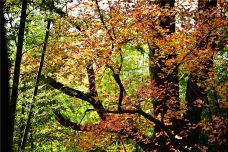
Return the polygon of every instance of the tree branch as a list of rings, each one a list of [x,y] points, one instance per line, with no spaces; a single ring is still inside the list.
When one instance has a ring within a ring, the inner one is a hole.
[[[56,81],[56,80],[50,77],[46,77],[46,79],[42,74],[42,76],[41,78],[48,84],[54,88],[62,92],[63,93],[72,97],[75,97],[88,102],[96,109],[98,114],[102,120],[105,120],[105,117],[102,111],[104,111],[104,108],[101,102],[94,99],[94,97],[89,93],[85,93],[81,91],[68,87],[61,83]]]
[[[120,90],[118,104],[118,111],[121,111],[122,109],[122,102],[124,97],[124,93],[125,91],[124,87],[122,83],[119,75],[120,71],[116,72],[115,71],[113,67],[109,66],[108,66],[112,71],[113,72],[113,76],[115,80],[118,85]]]
[[[70,128],[74,130],[81,131],[88,131],[87,128],[88,127],[83,127],[79,125],[76,123],[72,122],[69,120],[65,118],[64,117],[59,111],[55,111],[54,113],[58,122],[63,126]]]
[[[121,114],[127,113],[130,114],[138,114],[142,116],[148,120],[155,123],[155,125],[156,125],[165,131],[170,139],[173,146],[174,146],[180,150],[185,151],[190,151],[182,146],[185,144],[182,144],[178,141],[177,140],[171,132],[163,123],[156,119],[152,116],[146,113],[140,109],[136,110],[126,110],[122,109],[121,111],[115,111],[105,110],[101,111],[104,113]],[[76,123],[72,122],[63,116],[60,112],[54,112],[59,123],[64,126],[78,131],[91,131],[92,128],[97,128],[95,127],[99,125],[98,124],[90,125],[86,125],[82,126]],[[152,145],[144,143],[143,139],[146,139],[146,137],[142,136],[142,138],[139,138],[137,133],[135,136],[134,133],[125,131],[126,130],[118,130],[114,129],[106,128],[106,131],[112,133],[116,133],[120,135],[127,135],[128,138],[135,139],[137,143],[141,145],[150,147]],[[135,131],[138,132],[137,127]],[[93,110],[88,110],[91,111]]]
[[[189,151],[189,150],[181,146],[184,144],[181,144],[178,140],[177,142],[177,138],[176,140],[175,137],[171,132],[163,123],[156,119],[152,116],[146,113],[140,109],[136,110],[123,110],[123,109],[120,111],[113,111],[105,110],[104,112],[108,113],[119,114],[127,113],[132,114],[138,114],[142,116],[148,120],[149,120],[162,129],[166,132],[170,139],[172,144],[174,145],[172,146],[174,146],[180,150],[185,151]]]
[[[124,128],[119,130],[117,129],[113,129],[109,127],[108,127],[103,129],[104,132],[114,133],[120,136],[120,135],[125,137],[126,138],[132,139],[136,141],[138,145],[139,145],[144,149],[149,149],[152,145],[148,142],[149,143],[145,143],[146,139],[147,139],[145,135],[140,134],[137,128],[132,128],[130,131],[128,126],[128,130],[124,129]],[[99,125],[100,124],[84,125],[80,125],[80,123],[78,124],[71,121],[67,118],[66,118],[58,111],[54,111],[54,113],[58,122],[63,126],[70,128],[77,131],[90,131],[93,129],[100,128]],[[85,112],[85,114],[90,111],[92,111],[95,109],[87,109]],[[109,121],[108,119],[107,121]]]
[[[95,0],[95,1],[97,8],[100,19],[104,27],[107,31],[111,41],[113,41],[114,40],[112,36],[111,35],[110,31],[104,21],[104,19],[103,14],[102,14],[97,0]]]
[[[124,91],[125,91],[124,87],[120,79],[119,74],[115,74],[115,72],[113,75],[115,80],[118,85],[120,90],[118,104],[118,111],[121,111],[122,109],[122,103],[124,95]]]

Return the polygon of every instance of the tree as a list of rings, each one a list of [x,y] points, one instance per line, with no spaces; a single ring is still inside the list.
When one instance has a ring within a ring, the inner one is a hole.
[[[68,87],[61,83],[49,77],[45,79],[50,85],[66,94],[73,96],[86,101],[93,105],[103,122],[107,119],[107,114],[122,114],[126,113],[131,114],[138,114],[142,116],[155,124],[155,130],[153,138],[149,139],[148,145],[137,139],[139,132],[137,127],[133,129],[135,133],[127,133],[123,128],[108,128],[109,133],[116,129],[119,134],[124,133],[129,138],[135,138],[137,142],[145,150],[157,149],[164,150],[178,149],[184,151],[188,151],[188,149],[201,149],[197,146],[199,135],[199,123],[202,119],[201,114],[202,108],[200,103],[205,101],[207,94],[205,91],[207,87],[201,84],[208,82],[207,74],[212,70],[209,61],[200,55],[202,50],[206,51],[208,49],[215,51],[217,49],[210,44],[213,43],[212,37],[217,38],[216,28],[221,28],[218,23],[221,25],[221,18],[217,15],[215,21],[213,13],[205,21],[202,19],[196,20],[195,31],[187,33],[182,32],[174,33],[173,20],[170,14],[179,13],[170,11],[170,8],[163,2],[159,5],[153,5],[151,2],[137,3],[132,2],[132,7],[130,2],[115,3],[113,4],[109,3],[109,8],[102,10],[97,0],[95,3],[89,2],[85,2],[81,4],[88,8],[91,12],[82,11],[82,23],[76,23],[81,25],[81,30],[74,33],[80,32],[80,43],[77,49],[78,55],[83,54],[83,57],[76,57],[79,63],[83,61],[91,67],[91,60],[93,60],[93,65],[100,67],[102,63],[113,72],[113,77],[119,88],[118,106],[117,110],[107,110],[99,99],[95,83],[95,74],[88,73],[89,88],[89,93],[85,93]],[[123,59],[122,55],[123,51],[123,47],[127,42],[136,46],[148,44],[149,48],[152,53],[150,55],[150,61],[152,66],[151,71],[154,84],[152,89],[156,96],[153,96],[154,110],[154,115],[150,115],[144,112],[140,107],[122,108],[122,103],[127,102],[126,95],[126,91],[120,77]],[[177,71],[179,66],[187,62],[192,64],[196,57],[197,61],[199,73],[195,71],[189,71],[186,94],[186,114],[181,110],[179,99],[179,84]],[[93,127],[80,127],[78,124],[68,121],[60,112],[56,113],[58,121],[63,125],[78,130],[89,130]],[[120,61],[113,59],[120,53]],[[167,2],[172,7],[175,3],[171,1]],[[73,42],[68,40],[69,48]],[[189,12],[180,12],[186,16]],[[213,25],[213,28],[208,28],[207,25]],[[203,14],[209,13],[209,11],[204,11]],[[197,15],[197,13],[193,13],[193,17]],[[194,95],[195,92],[202,95]],[[150,11],[156,10],[154,14]],[[97,15],[92,13],[97,11]],[[116,15],[121,13],[121,17]],[[209,24],[204,24],[208,20]],[[193,129],[197,132],[192,133]],[[140,136],[145,140],[146,137]],[[160,14],[160,17],[154,17]],[[189,57],[193,54],[195,57]],[[214,54],[208,55],[208,58]],[[170,28],[169,24],[173,25]],[[99,34],[92,34],[99,32]],[[194,118],[193,113],[196,114]],[[137,136],[132,137],[133,134]],[[205,2],[208,7],[210,6]]]
[[[46,49],[47,44],[48,40],[50,27],[51,21],[51,19],[48,19],[47,24],[47,29],[44,42],[42,54],[40,61],[39,68],[37,73],[37,77],[36,80],[33,94],[33,98],[32,100],[34,101],[38,93],[38,89],[40,77],[41,75],[42,69],[44,62],[44,60]],[[31,103],[29,109],[28,119],[26,125],[23,136],[21,145],[21,149],[24,150],[25,148],[25,146],[29,130],[31,125],[31,121],[33,110],[33,105],[34,107],[33,103]]]
[[[9,73],[8,52],[6,36],[5,22],[4,11],[4,1],[1,1],[0,4],[0,8],[1,22],[0,26],[1,32],[0,36],[1,36],[0,40],[1,52],[1,90],[3,90],[6,92],[4,93],[1,92],[1,123],[4,124],[4,123],[7,124],[9,123],[9,106],[10,102],[9,83]],[[1,139],[1,149],[5,151],[10,151],[10,145],[6,144],[12,140],[12,139],[9,138],[11,133],[10,130],[7,129],[7,125],[1,125],[1,131],[3,134],[3,135]],[[2,114],[6,114],[4,118]],[[5,142],[5,143],[2,142],[6,141]]]
[[[187,82],[186,97],[187,107],[188,109],[186,113],[185,117],[191,125],[196,127],[191,127],[194,129],[189,129],[189,132],[191,132],[187,137],[186,142],[189,142],[189,144],[192,148],[195,144],[197,144],[199,140],[200,129],[200,126],[196,125],[201,121],[202,113],[202,107],[200,106],[196,106],[194,103],[196,100],[206,102],[207,100],[207,96],[206,87],[205,85],[201,85],[196,84],[200,82],[197,81],[204,82],[208,79],[207,75],[208,75],[213,65],[212,66],[213,62],[212,59],[208,58],[208,60],[204,61],[203,65],[205,67],[200,69],[201,74],[198,74],[198,69],[195,69],[190,72],[188,81]],[[198,1],[198,9],[200,10],[211,9],[212,7],[216,7],[217,3],[217,1],[206,2],[206,6],[203,6],[205,2],[201,1]],[[197,45],[195,46],[203,50],[203,48],[208,46],[208,42],[204,42],[206,41],[210,41],[210,37],[203,40],[199,39]],[[214,43],[212,40],[211,49],[215,49]]]
[[[42,133],[31,132],[34,138],[40,139],[39,135],[44,135],[45,140],[55,141],[60,137],[66,138],[64,147],[70,147],[75,150],[82,151],[97,150],[101,147],[109,146],[116,143],[125,150],[134,145],[140,146],[145,151],[171,151],[175,150],[184,151],[204,151],[209,148],[222,151],[226,145],[226,108],[221,106],[227,104],[224,85],[219,76],[221,72],[216,69],[225,65],[219,64],[223,59],[219,58],[218,53],[225,50],[225,28],[227,22],[222,13],[226,3],[221,3],[216,7],[217,1],[205,1],[204,5],[199,1],[198,11],[184,8],[182,3],[178,3],[174,1],[110,1],[80,1],[70,5],[66,5],[66,10],[62,11],[53,5],[53,28],[50,32],[49,43],[42,76],[43,84],[47,84],[42,91],[59,103],[60,107],[56,108],[46,106],[45,108],[53,111],[56,121],[51,117],[42,117],[42,122],[32,123]],[[37,57],[26,51],[25,56],[27,57],[23,66],[25,70],[28,65],[37,65]],[[49,1],[40,4],[40,8],[48,8]],[[39,101],[36,101],[34,110],[40,111]],[[40,127],[45,126],[44,121],[53,126]],[[180,25],[174,25],[178,18]],[[177,26],[181,26],[185,30],[179,30]],[[74,9],[74,15],[69,11]],[[71,130],[76,130],[72,135]],[[31,74],[31,70],[25,72]],[[49,151],[53,148],[51,144]],[[49,91],[51,86],[53,90]]]
[[[21,16],[20,20],[20,24],[18,38],[17,51],[15,64],[14,75],[13,83],[12,92],[9,105],[8,125],[9,123],[8,130],[9,134],[8,135],[8,140],[10,148],[11,148],[10,151],[12,151],[14,126],[16,109],[16,105],[18,94],[18,87],[19,83],[20,69],[22,54],[23,43],[24,33],[25,23],[26,15],[27,1],[25,0],[22,3]]]
[[[166,64],[167,60],[171,60],[174,59],[175,61],[176,54],[172,52],[170,54],[170,52],[163,54],[164,53],[160,48],[155,45],[150,45],[150,43],[147,45],[149,45],[151,56],[150,63],[155,62],[155,64],[152,64],[150,70],[151,76],[151,80],[155,82],[155,87],[160,89],[158,90],[162,92],[163,92],[158,99],[154,101],[153,105],[154,111],[154,115],[157,117],[161,117],[161,121],[164,121],[164,117],[167,113],[167,110],[172,109],[171,111],[176,112],[180,110],[179,91],[178,84],[179,86],[178,69],[179,68],[175,68],[175,64],[174,62],[171,66]],[[161,20],[160,25],[163,29],[167,30],[166,34],[170,34],[174,32],[175,32],[175,15],[172,15],[172,10],[168,16],[167,15],[161,16]],[[166,138],[161,128],[157,126],[155,126],[155,134],[154,138],[155,142],[158,142],[158,146],[154,149],[168,151],[169,147],[168,148]],[[171,121],[172,124],[170,129],[174,131],[175,135],[176,134],[180,132],[180,125],[175,113],[170,113]],[[165,8],[166,11],[168,11],[166,7],[168,6],[172,8],[174,7],[175,1],[159,1],[158,3],[161,7]],[[158,31],[157,35],[157,39],[164,39],[166,35],[161,35]],[[169,67],[172,71],[170,74],[163,70]],[[160,134],[158,138],[156,134]],[[172,100],[172,102],[168,101]]]

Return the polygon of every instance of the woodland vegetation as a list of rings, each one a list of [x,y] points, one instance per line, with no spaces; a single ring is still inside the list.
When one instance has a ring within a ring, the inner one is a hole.
[[[227,2],[220,0],[191,0],[187,1],[173,0],[70,0],[1,0],[1,71],[2,77],[1,82],[2,88],[6,91],[4,101],[4,120],[7,125],[5,129],[1,134],[5,134],[3,141],[7,143],[2,145],[3,151],[9,152],[14,151],[48,151],[80,152],[87,151],[91,152],[108,151],[140,152],[159,151],[163,152],[174,151],[186,152],[190,151],[227,152],[227,74],[227,61],[228,57],[227,48]]]

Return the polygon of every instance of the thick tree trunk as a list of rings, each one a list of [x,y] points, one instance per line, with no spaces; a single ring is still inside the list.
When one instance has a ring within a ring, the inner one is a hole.
[[[175,112],[179,110],[179,104],[180,106],[179,97],[179,88],[178,69],[174,68],[172,68],[176,66],[174,65],[170,67],[164,64],[167,60],[175,58],[177,56],[174,54],[166,54],[163,58],[161,54],[159,54],[159,50],[155,50],[152,45],[150,52],[150,60],[156,61],[155,65],[150,65],[150,68],[151,80],[154,80],[157,92],[162,92],[158,99],[154,101],[153,102],[154,110],[154,114],[156,117],[160,116],[161,118],[162,123],[164,119],[164,115],[168,114],[167,113],[168,108],[169,109],[174,112],[170,118],[172,118],[169,120],[173,123],[168,127],[175,132],[173,133],[175,134],[179,132],[179,126],[175,116]],[[155,144],[156,142],[157,144],[158,145],[154,148],[159,151],[169,151],[169,147],[167,143],[169,141],[168,137],[164,134],[161,128],[157,126],[155,126],[154,135],[153,139]],[[169,30],[168,34],[175,32],[175,16],[167,16],[166,15],[165,20],[161,20],[160,25],[162,27]],[[156,2],[162,7],[164,7],[168,4],[171,8],[174,7],[175,1],[176,0],[167,0],[165,1],[160,1]],[[167,72],[163,70],[167,68],[170,68],[174,70],[171,74],[167,74]],[[160,136],[157,135],[160,134]],[[156,56],[154,55],[157,54]]]
[[[198,124],[201,120],[202,112],[202,106],[197,105],[195,102],[198,100],[199,101],[201,100],[206,103],[207,99],[206,84],[199,86],[198,83],[206,83],[208,76],[209,69],[213,66],[213,64],[212,60],[207,60],[204,65],[202,65],[204,68],[200,75],[198,73],[198,69],[193,70],[191,73],[187,82],[186,94],[187,110],[187,111],[184,117],[186,121],[186,124],[190,124],[189,125],[184,127],[189,131],[185,132],[188,136],[184,139],[186,144],[190,147],[194,147],[194,145],[197,145],[199,140],[200,130],[201,130]],[[198,0],[198,9],[203,11],[211,7],[216,7],[217,3],[217,0],[207,1]],[[202,48],[206,46],[202,43],[198,45],[198,48]]]
[[[164,104],[171,96],[170,91],[174,89],[174,93],[173,91],[172,94],[173,96],[173,92],[177,100],[179,100],[178,81],[179,83],[178,76],[178,72],[175,68],[171,75],[167,74],[167,72],[163,70],[170,67],[165,65],[165,62],[169,59],[175,58],[175,54],[166,54],[165,57],[161,57],[161,54],[158,52],[155,53],[159,55],[154,56],[155,51],[159,51],[157,50],[151,50],[149,51],[154,53],[150,54],[151,60],[153,60],[157,61],[155,64],[155,65],[150,66],[151,79],[155,81],[156,85],[156,86],[159,90],[164,91],[165,94],[162,95],[160,100],[155,102],[154,103],[154,110],[155,108],[154,114],[157,115],[163,113],[165,113],[167,109],[166,104]],[[165,29],[167,29],[168,28],[170,32],[175,32],[175,24],[170,24],[175,22],[175,17],[173,16],[169,16],[171,17],[167,17],[166,20],[161,22],[160,25],[162,27]],[[163,7],[166,5],[169,5],[170,7],[174,7],[174,5],[175,1],[171,0],[167,1],[159,1],[160,6]]]
[[[0,70],[1,75],[1,79],[0,83],[1,89],[1,125],[0,124],[1,132],[1,150],[4,151],[11,152],[12,142],[12,136],[9,136],[12,134],[13,130],[9,130],[8,127],[9,122],[11,121],[9,115],[10,94],[9,91],[9,73],[8,56],[7,41],[6,37],[5,20],[3,10],[4,5],[4,1],[0,1],[0,16],[1,14],[0,29],[1,32],[0,37],[0,50],[1,62],[0,60],[1,68],[1,72]],[[4,118],[2,115],[2,114],[4,114]],[[2,92],[3,90],[4,92],[3,94]]]
[[[175,132],[173,133],[175,134],[179,133],[180,126],[178,124],[178,120],[176,120],[175,114],[179,109],[179,104],[180,106],[179,99],[179,91],[178,82],[179,84],[178,76],[178,72],[177,70],[173,71],[171,75],[168,75],[162,71],[161,67],[163,68],[165,67],[165,63],[161,60],[160,59],[159,67],[157,64],[154,68],[153,80],[154,80],[158,89],[157,91],[162,93],[156,101],[155,100],[153,105],[154,107],[154,114],[155,116],[159,116],[160,114],[161,120],[163,123],[165,119],[164,117],[167,113],[168,109],[174,112],[171,116],[170,114],[170,121],[173,123],[168,127]],[[158,144],[157,150],[159,150],[159,148],[162,152],[163,150],[168,151],[167,141],[167,136],[164,135],[162,130],[160,127],[156,126],[154,131],[156,136],[156,133],[162,133],[161,137],[155,137],[155,142],[159,143]],[[168,59],[172,58],[171,54],[166,56],[169,56],[163,60],[165,61]]]
[[[205,87],[201,87],[197,85],[197,81],[201,83],[205,81],[205,78],[198,81],[197,80],[199,77],[195,74],[197,73],[192,73],[189,77],[187,84],[186,96],[187,108],[188,109],[184,118],[188,121],[185,123],[190,123],[190,126],[186,126],[187,132],[186,144],[190,147],[194,147],[194,145],[198,143],[200,129],[197,125],[201,120],[202,111],[202,107],[198,106],[195,104],[194,103],[195,101],[200,100],[205,101],[207,98],[207,94],[205,91]]]

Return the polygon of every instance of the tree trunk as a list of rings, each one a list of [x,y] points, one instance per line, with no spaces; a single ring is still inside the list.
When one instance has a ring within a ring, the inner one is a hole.
[[[173,133],[175,134],[179,132],[179,126],[174,113],[179,110],[180,101],[179,103],[179,88],[178,69],[174,68],[172,68],[176,66],[174,65],[171,67],[168,67],[165,63],[167,60],[175,58],[177,56],[174,54],[166,54],[163,58],[162,56],[159,52],[159,50],[155,50],[152,45],[152,47],[150,47],[150,52],[149,56],[151,61],[153,60],[156,61],[155,65],[150,65],[150,70],[151,80],[155,81],[156,92],[162,92],[158,99],[154,101],[153,102],[154,110],[154,114],[156,117],[160,116],[161,118],[162,123],[165,114],[166,116],[168,108],[169,109],[175,111],[170,120],[173,124],[168,127],[175,132]],[[154,135],[153,139],[155,144],[156,142],[157,144],[158,145],[154,148],[159,151],[169,151],[169,146],[167,145],[168,139],[168,137],[163,133],[162,129],[157,126],[155,126]],[[165,17],[165,20],[161,20],[160,25],[163,29],[167,29],[170,31],[166,33],[168,34],[172,34],[171,33],[175,32],[175,16],[167,16],[169,17]],[[160,1],[156,2],[163,8],[167,5],[168,5],[172,8],[173,6],[174,8],[175,0],[169,0],[165,1]],[[171,74],[166,74],[168,73],[163,70],[166,68],[171,68],[174,70]],[[158,137],[157,134],[162,134]],[[158,51],[158,52],[155,53],[155,51]],[[154,55],[157,54],[156,56]]]
[[[186,136],[185,143],[190,147],[194,147],[194,145],[198,144],[199,139],[200,131],[201,130],[199,126],[197,126],[200,121],[201,121],[202,111],[202,106],[197,106],[194,102],[198,100],[201,100],[205,102],[207,101],[207,92],[205,91],[206,87],[207,86],[201,85],[202,86],[197,85],[198,82],[202,84],[204,82],[205,82],[208,77],[208,74],[209,70],[213,65],[213,64],[212,60],[209,60],[205,62],[203,71],[200,71],[204,74],[199,75],[198,73],[198,69],[193,70],[191,73],[187,82],[186,94],[187,110],[187,111],[184,117],[186,121],[186,125],[187,123],[191,126],[185,126],[188,131],[184,132],[187,133],[187,138]],[[216,7],[218,1],[214,0],[210,1],[205,1],[199,0],[198,3],[198,9],[201,10],[205,10],[209,8],[210,7]],[[198,48],[202,48],[206,46],[204,45],[206,44],[202,43],[198,45]]]
[[[9,71],[8,56],[8,52],[6,34],[5,23],[6,21],[4,17],[3,9],[4,5],[4,1],[0,1],[0,13],[1,17],[0,28],[1,33],[0,36],[0,50],[1,62],[0,60],[1,68],[1,80],[0,82],[1,90],[4,90],[4,93],[1,92],[1,116],[0,115],[1,121],[1,126],[0,124],[1,132],[1,150],[4,151],[11,152],[12,142],[12,136],[9,136],[12,134],[13,130],[9,130],[8,127],[9,122],[11,121],[9,115],[10,94],[9,91]],[[2,115],[2,114],[4,114],[4,118]]]
[[[38,71],[36,80],[34,89],[32,101],[34,101],[36,96],[37,96],[38,91],[38,87],[41,74],[43,65],[44,64],[44,60],[46,49],[47,44],[49,35],[50,26],[51,22],[51,19],[48,19],[46,32],[43,48],[42,55],[40,61],[40,63]],[[33,103],[31,103],[29,109],[28,117],[26,125],[24,132],[24,133],[21,144],[21,148],[22,152],[25,148],[25,147],[27,140],[28,133],[30,129],[32,116],[33,111],[32,111],[33,109],[33,105],[34,107]]]
[[[11,139],[9,142],[9,143],[13,148],[13,140],[14,124],[15,120],[16,104],[18,96],[18,89],[20,73],[20,68],[22,56],[23,42],[25,27],[26,13],[27,5],[27,1],[25,0],[22,1],[22,6],[20,24],[18,38],[17,50],[16,54],[16,58],[14,70],[14,75],[13,82],[11,99],[10,104],[10,110],[9,108],[10,113],[9,118],[10,120],[8,128],[10,132],[9,138]]]

